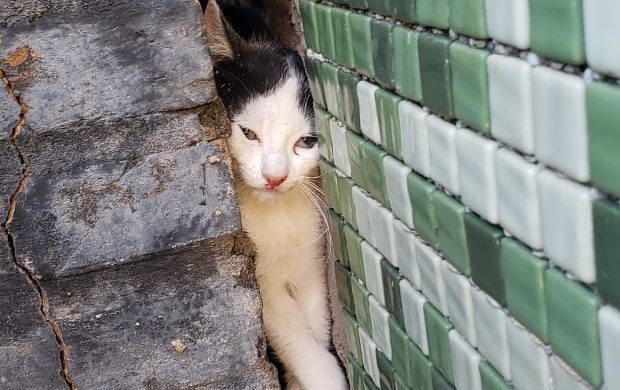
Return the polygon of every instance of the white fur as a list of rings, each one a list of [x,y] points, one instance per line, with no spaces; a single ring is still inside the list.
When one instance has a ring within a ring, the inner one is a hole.
[[[240,206],[243,226],[257,247],[256,275],[263,303],[263,319],[268,340],[285,366],[289,387],[310,390],[348,389],[346,380],[335,357],[328,352],[330,341],[330,315],[327,296],[325,240],[327,236],[324,211],[321,206],[318,191],[309,184],[318,173],[317,165],[319,154],[317,145],[311,149],[295,148],[295,144],[300,137],[310,135],[312,125],[301,109],[297,99],[298,78],[291,77],[270,95],[256,97],[235,117],[229,143],[233,155],[238,163],[243,182],[239,186]],[[288,177],[275,191],[266,189],[263,174]],[[239,126],[247,127],[256,133],[258,140],[251,141],[244,136]]]

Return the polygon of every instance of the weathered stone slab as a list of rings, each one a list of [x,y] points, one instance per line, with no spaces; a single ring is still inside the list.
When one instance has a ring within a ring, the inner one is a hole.
[[[85,274],[46,281],[42,284],[48,294],[53,315],[60,327],[69,350],[69,372],[79,387],[84,389],[149,390],[196,389],[277,389],[277,380],[272,367],[265,359],[265,341],[261,331],[260,301],[247,258],[231,255],[232,237],[219,239],[216,248],[206,243],[187,247],[179,252],[158,256],[157,261],[145,261]]]
[[[19,0],[3,0],[0,11],[0,65],[17,91],[23,95],[29,107],[28,122],[35,132],[53,131],[55,126],[86,120],[112,117],[116,118],[195,107],[213,100],[215,93],[212,77],[212,68],[203,34],[201,8],[196,1],[170,0],[69,1],[61,0],[27,1]]]
[[[69,171],[44,175],[33,175],[18,200],[17,210],[11,228],[16,245],[18,259],[23,262],[31,262],[36,272],[45,278],[49,278],[89,271],[137,259],[141,256],[177,247],[207,238],[216,237],[239,229],[240,223],[230,173],[217,148],[208,144],[201,144],[182,150],[160,153],[125,161],[110,161],[92,165],[75,167]]]
[[[19,105],[8,93],[2,80],[0,80],[0,141],[7,138],[19,120],[19,115],[21,110]]]
[[[7,390],[45,390],[67,389],[67,385],[60,375],[60,367],[59,350],[53,334],[41,315],[39,308],[40,301],[38,295],[22,273],[14,267],[9,273],[0,273],[0,389]]]
[[[17,155],[14,150],[10,147],[8,140],[0,140],[0,224],[4,222],[8,211],[9,203],[11,194],[15,190],[22,175],[22,168]],[[4,273],[13,273],[12,263],[10,259],[10,251],[5,236],[0,229],[0,279]]]

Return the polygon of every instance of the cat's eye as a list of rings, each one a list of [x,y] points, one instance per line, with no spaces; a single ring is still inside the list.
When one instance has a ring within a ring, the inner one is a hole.
[[[242,126],[239,126],[241,130],[245,137],[249,140],[257,140],[258,138],[256,134],[256,133],[249,129]]]
[[[319,139],[315,136],[305,136],[300,138],[299,139],[294,146],[302,148],[307,149],[313,148],[317,143]]]

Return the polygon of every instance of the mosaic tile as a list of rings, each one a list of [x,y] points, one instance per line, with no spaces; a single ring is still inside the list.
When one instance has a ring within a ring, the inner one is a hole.
[[[418,234],[428,243],[437,247],[437,222],[432,201],[432,193],[436,191],[436,187],[413,172],[408,176],[408,185],[413,211],[413,220]]]
[[[348,152],[346,137],[346,128],[334,119],[330,119],[330,131],[333,147],[333,156],[336,167],[348,176],[351,176],[351,167]]]
[[[558,271],[550,269],[545,272],[545,285],[546,301],[549,317],[549,328],[550,342],[554,352],[572,367],[589,382],[597,388],[602,381],[601,363],[597,313],[599,304],[598,298],[591,292],[577,283],[568,279]]]
[[[364,329],[360,328],[359,330],[360,342],[362,349],[362,354],[363,362],[366,373],[371,377],[374,384],[378,386],[380,382],[380,375],[379,368],[377,362],[376,354],[377,348],[374,342]]]
[[[417,19],[420,24],[444,29],[448,29],[449,25],[449,0],[416,0],[416,7]]]
[[[420,59],[420,67],[422,83],[422,91],[423,101],[425,106],[449,119],[453,117],[454,113],[452,99],[452,77],[450,67],[449,49],[450,41],[448,38],[433,35],[426,33],[419,34],[418,44]],[[433,3],[439,3],[448,0],[432,0]],[[422,0],[425,2],[431,2],[431,0]],[[422,1],[418,1],[418,6]]]
[[[322,184],[325,194],[325,199],[328,205],[333,208],[338,212],[340,211],[339,203],[338,187],[336,173],[336,168],[328,162],[321,160],[319,163],[320,170],[321,172]]]
[[[391,156],[387,156],[383,161],[386,180],[386,184],[392,210],[397,217],[406,223],[409,227],[413,227],[412,209],[407,184],[407,178],[412,170]]]
[[[427,390],[433,390],[432,385],[432,378],[431,380],[433,366],[431,362],[413,342],[407,343],[410,359],[410,364],[412,375],[414,389]]]
[[[604,376],[604,382],[603,389],[609,389],[620,388],[620,373],[618,369],[618,363],[620,360],[620,311],[612,306],[605,306],[600,309],[598,314],[600,330],[600,335],[602,358],[602,365]]]
[[[481,358],[477,351],[455,330],[449,332],[449,338],[452,357],[452,362],[454,373],[454,382],[457,389],[481,390],[481,381],[479,369]]]
[[[453,385],[441,374],[439,370],[435,369],[433,369],[431,374],[433,390],[453,390],[455,389]]]
[[[357,231],[357,225],[355,213],[355,209],[353,200],[352,195],[353,188],[355,184],[350,178],[338,175],[337,176],[338,188],[338,192],[340,200],[340,206],[342,215],[345,221],[351,225]]]
[[[331,115],[319,107],[315,106],[314,110],[315,114],[315,127],[318,134],[320,138],[319,147],[320,152],[322,157],[330,162],[333,162],[333,149],[329,127]]]
[[[321,65],[320,72],[325,102],[325,106],[332,115],[338,115],[339,111],[340,90],[340,86],[338,82],[338,69],[334,66],[324,61]]]
[[[402,379],[404,386],[408,387],[412,386],[412,381],[409,352],[407,348],[407,342],[410,341],[405,332],[400,327],[396,320],[391,316],[389,319],[389,329],[392,357],[392,361],[394,368],[397,377]],[[397,384],[396,388],[404,388]],[[399,382],[396,378],[394,382]]]
[[[453,194],[459,194],[458,161],[456,151],[456,136],[457,130],[454,125],[436,116],[431,115],[427,118],[426,123],[431,165],[430,169],[431,177],[437,182]]]
[[[422,290],[425,296],[443,315],[448,316],[447,294],[441,266],[443,260],[434,252],[432,248],[418,241],[416,248],[416,256],[421,277],[421,284]]]
[[[482,362],[479,367],[480,371],[482,390],[508,390],[513,387],[506,383],[499,373],[487,362]]]
[[[400,282],[402,278],[397,269],[395,268],[384,259],[381,261],[382,275],[386,309],[392,314],[401,326],[404,326],[404,317],[402,305],[402,299],[400,289]]]
[[[464,336],[472,346],[476,346],[476,332],[475,328],[473,303],[471,295],[471,286],[468,279],[459,272],[447,262],[442,262],[442,271],[446,286],[448,309],[451,321],[460,334]]]
[[[498,149],[496,156],[496,178],[498,193],[498,207],[500,224],[509,232],[531,247],[539,250],[542,246],[542,236],[539,211],[540,205],[537,178],[538,172],[542,169],[538,166],[530,163],[513,152],[505,149]]]
[[[464,219],[466,214],[465,208],[462,204],[440,191],[433,192],[433,203],[438,224],[438,231],[439,247],[446,259],[462,272],[469,275],[470,269],[470,261],[468,253]]]
[[[355,132],[360,133],[360,111],[357,90],[357,86],[360,80],[356,75],[340,70],[338,72],[338,81],[340,86],[341,100],[339,106],[340,110],[339,115],[342,121],[346,124],[347,128]]]
[[[363,261],[364,273],[366,276],[366,285],[370,293],[375,296],[378,301],[383,305],[385,305],[385,300],[383,288],[383,282],[381,264],[382,257],[380,253],[373,248],[368,242],[364,241],[361,244],[361,249]]]
[[[485,1],[483,0],[450,0],[449,5],[449,12],[450,28],[456,32],[462,34],[475,38],[482,39],[486,39],[488,36],[486,28]]]
[[[356,319],[350,312],[346,310],[342,310],[343,318],[343,322],[344,328],[347,344],[348,349],[351,353],[358,361],[362,360],[361,348],[358,333],[359,325]]]
[[[361,327],[360,330],[360,334],[363,327],[367,332],[372,332],[372,324],[370,316],[369,307],[369,293],[364,287],[361,281],[360,281],[354,276],[351,280],[352,294],[354,302],[355,310],[356,317]]]
[[[387,358],[391,360],[392,356],[389,328],[389,314],[372,295],[369,298],[369,308],[372,325],[372,338],[379,350],[380,350],[385,354]]]
[[[396,248],[396,254],[398,262],[399,271],[418,289],[421,285],[421,280],[416,255],[416,244],[418,240],[412,231],[405,226],[402,222],[395,220],[393,228]]]
[[[365,182],[369,193],[385,207],[389,207],[389,201],[385,181],[385,176],[384,172],[383,159],[387,156],[386,152],[373,144],[369,142],[365,142],[362,146],[363,154],[366,158],[365,165]]]
[[[429,115],[422,108],[410,102],[404,100],[399,103],[399,111],[401,130],[402,155],[405,163],[424,176],[430,176],[430,154],[428,144],[428,139],[426,125],[426,119]]]
[[[375,100],[377,107],[377,111],[379,122],[379,126],[381,133],[382,145],[389,153],[398,158],[401,158],[401,145],[400,122],[399,118],[398,105],[401,100],[399,96],[381,89],[380,89],[375,92]]]
[[[487,60],[489,53],[485,50],[476,49],[461,43],[454,43],[449,46],[452,81],[452,90],[455,116],[465,124],[484,134],[490,135],[490,123],[487,69]],[[464,0],[452,0],[452,2],[466,3]],[[469,5],[473,1],[467,1]]]
[[[422,95],[420,69],[420,62],[418,48],[418,32],[402,26],[396,26],[393,31],[393,55],[394,77],[395,87],[398,94],[418,102],[422,100]],[[407,0],[399,0],[404,4]]]
[[[522,326],[513,320],[507,320],[507,331],[509,343],[511,371],[514,388],[523,390],[534,389],[546,390],[550,389],[550,380],[548,356],[545,351],[544,346],[540,341],[536,339]]]
[[[590,168],[594,185],[616,196],[620,197],[620,158],[618,151],[620,147],[620,112],[616,109],[620,104],[620,88],[606,83],[597,82],[587,85],[586,94]]]
[[[489,56],[487,62],[488,68],[489,100],[491,125],[491,134],[496,138],[514,147],[527,154],[534,154],[533,110],[531,96],[531,66],[525,61],[511,57],[493,54]],[[499,3],[492,0],[486,2]]]
[[[555,355],[550,357],[550,370],[553,388],[557,390],[592,390],[593,388],[588,384],[564,362]],[[604,386],[603,389],[607,389]]]
[[[364,267],[362,255],[361,246],[363,240],[351,226],[347,225],[344,228],[344,234],[346,245],[347,258],[349,259],[349,265],[351,270],[356,277],[363,282],[365,281]]]
[[[385,88],[392,89],[394,84],[393,77],[393,65],[392,50],[393,42],[392,31],[394,27],[393,23],[387,21],[371,19],[371,29],[375,79]],[[381,2],[386,3],[384,0]]]
[[[339,63],[350,68],[354,66],[354,62],[352,38],[350,19],[351,12],[345,9],[331,7],[331,15],[333,32],[334,52],[334,60]]]
[[[597,71],[617,77],[620,77],[620,53],[616,50],[609,50],[617,44],[620,37],[617,26],[617,21],[620,16],[620,3],[613,0],[600,0],[598,1],[584,1],[583,3],[585,38],[585,47],[588,64]]]
[[[313,1],[305,0],[299,0],[299,10],[303,25],[303,31],[306,44],[307,47],[315,51],[320,51],[318,45],[319,40],[318,33],[318,28],[316,20],[316,5]]]
[[[365,194],[361,188],[356,186],[352,191],[353,203],[355,208],[356,218],[358,226],[358,230],[360,235],[370,242],[375,240],[373,236],[374,232],[372,228],[371,221],[373,221],[374,216],[372,212],[372,208],[369,206],[370,202],[370,198]]]
[[[337,260],[340,260],[347,268],[349,265],[348,259],[345,255],[346,251],[344,250],[346,243],[344,237],[344,223],[340,217],[333,209],[328,209],[328,222],[330,229],[330,234],[332,239],[332,243],[334,254]]]
[[[585,56],[583,32],[582,5],[582,0],[529,0],[530,12],[530,25],[531,47],[533,51],[549,58],[573,64],[582,64],[585,60]]]
[[[390,210],[383,207],[379,207],[375,215],[375,219],[377,228],[375,235],[377,238],[376,248],[382,253],[389,263],[391,263],[395,268],[399,266],[396,252],[396,248],[394,230],[394,224],[396,220]]]
[[[396,18],[406,22],[416,22],[415,2],[408,0],[390,0],[394,5],[394,15]]]
[[[454,382],[452,360],[452,355],[450,346],[449,333],[453,326],[441,313],[430,304],[426,302],[424,309],[429,349],[429,353],[431,361],[450,382]]]
[[[375,93],[379,88],[375,85],[365,81],[361,81],[358,85],[357,90],[360,112],[360,126],[362,133],[376,144],[381,144],[381,134],[377,109],[377,106],[375,102]]]
[[[305,67],[308,78],[309,84],[314,102],[319,106],[323,108],[327,107],[322,83],[321,78],[321,71],[322,65],[318,60],[305,56],[304,61]]]
[[[466,129],[460,129],[456,135],[456,147],[458,163],[459,186],[463,203],[490,222],[498,224],[497,195],[497,190],[495,170],[495,154],[498,148],[497,143],[480,136]]]
[[[377,360],[380,376],[380,381],[379,388],[383,390],[395,390],[394,375],[394,371],[390,361],[378,348],[377,351]]]
[[[526,326],[543,341],[548,342],[548,322],[544,286],[544,275],[548,266],[546,262],[535,257],[526,247],[515,240],[507,238],[501,240],[500,253],[500,259],[506,291],[506,301],[510,314]]]
[[[351,13],[349,18],[351,24],[352,46],[355,66],[358,71],[368,77],[374,77],[374,66],[371,27],[371,18],[362,14],[355,13]]]
[[[317,34],[320,52],[326,57],[333,60],[335,56],[334,39],[331,13],[333,8],[320,4],[315,4],[315,12],[317,28]]]
[[[427,301],[426,298],[412,287],[408,280],[402,279],[400,282],[400,289],[403,308],[405,329],[408,336],[412,339],[425,355],[428,355],[428,346],[426,330],[426,326],[424,318],[424,306]]]
[[[506,0],[502,1],[490,0],[485,0],[486,20],[489,37],[490,36],[500,42],[514,46],[521,49],[528,49],[530,40],[530,23],[529,4],[528,0]]]
[[[596,200],[593,205],[593,212],[596,262],[598,287],[600,295],[615,306],[620,308],[620,283],[618,283],[620,275],[620,240],[617,239],[620,237],[620,206],[604,200]]]
[[[354,306],[352,293],[351,288],[351,273],[349,269],[348,269],[339,262],[335,262],[335,276],[339,301],[348,311],[354,312]]]

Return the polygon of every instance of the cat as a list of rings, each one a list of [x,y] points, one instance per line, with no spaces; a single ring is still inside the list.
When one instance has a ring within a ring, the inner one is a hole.
[[[326,241],[329,235],[320,185],[318,138],[314,126],[313,103],[301,58],[296,52],[266,40],[263,34],[249,38],[239,35],[224,16],[217,2],[210,0],[205,9],[205,31],[213,63],[216,87],[231,120],[231,134],[227,140],[234,160],[242,226],[256,246],[256,277],[263,305],[263,321],[267,340],[284,367],[287,389],[340,390],[349,388],[339,361],[329,350],[331,343],[331,325],[326,271],[328,255]]]

